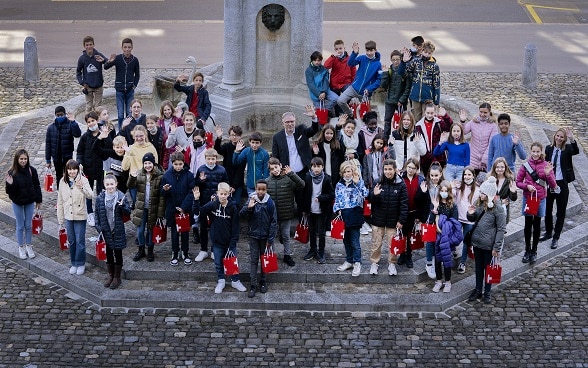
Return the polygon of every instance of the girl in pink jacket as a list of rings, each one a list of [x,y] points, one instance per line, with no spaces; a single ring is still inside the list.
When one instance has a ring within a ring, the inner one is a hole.
[[[459,115],[464,128],[463,133],[466,134],[471,133],[470,144],[470,165],[474,167],[477,172],[482,171],[487,171],[488,151],[490,140],[493,136],[499,133],[497,125],[491,111],[491,105],[488,103],[482,103],[479,107],[479,115],[466,123],[467,118],[467,114],[465,110],[460,110]]]

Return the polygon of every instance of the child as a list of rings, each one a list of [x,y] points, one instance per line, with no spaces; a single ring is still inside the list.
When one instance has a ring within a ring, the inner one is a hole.
[[[157,161],[158,156],[155,147],[151,143],[147,141],[147,129],[141,125],[137,125],[133,131],[134,143],[130,146],[124,146],[125,154],[122,163],[122,169],[131,173],[136,173],[141,170],[143,166],[142,159],[146,153],[152,153]],[[130,189],[129,192],[131,196],[132,203],[131,204],[134,209],[137,194],[136,189]]]
[[[181,82],[187,82],[187,76],[183,75],[178,76],[174,85],[174,89],[179,92],[183,92],[187,95],[186,102],[190,112],[194,114],[197,128],[204,129],[204,125],[209,117],[211,110],[211,105],[208,92],[203,86],[204,77],[202,73],[196,72],[193,77],[193,84],[181,86]]]
[[[525,160],[527,157],[524,147],[520,138],[518,132],[510,133],[509,130],[511,122],[511,118],[508,114],[502,113],[497,117],[499,133],[491,137],[488,149],[487,168],[491,167],[497,158],[502,157],[506,159],[510,171],[515,171],[515,166],[516,156],[518,155],[521,160]]]
[[[510,169],[506,160],[504,157],[498,157],[494,162],[491,168],[490,175],[495,177],[498,190],[497,194],[506,213],[506,223],[508,224],[510,220],[510,203],[518,199],[516,181],[514,175]]]
[[[190,112],[186,112],[183,117],[183,125],[178,125],[174,122],[171,123],[169,127],[169,133],[165,142],[165,147],[170,153],[176,152],[185,153],[189,146],[190,146],[195,129],[195,118],[194,114]],[[168,164],[168,169],[171,162],[171,158]],[[185,159],[188,163],[190,162]]]
[[[340,145],[346,156],[350,150],[354,153],[354,157],[357,158],[358,156],[358,150],[359,142],[358,133],[356,130],[356,122],[354,118],[349,118],[347,114],[341,114],[338,121],[335,129],[340,130],[339,137]]]
[[[92,111],[97,107],[102,105],[103,85],[104,81],[102,67],[106,61],[106,57],[94,48],[94,38],[90,36],[85,36],[83,42],[84,50],[78,60],[76,71],[76,76],[79,84],[83,86],[82,92],[85,96],[86,102],[86,114]]]
[[[517,187],[523,190],[522,213],[525,219],[524,233],[525,241],[525,252],[522,261],[524,263],[535,263],[537,258],[537,246],[539,241],[541,218],[545,216],[547,191],[549,188],[554,189],[558,186],[556,181],[551,162],[545,160],[545,156],[543,153],[543,146],[538,142],[532,142],[530,149],[530,157],[526,163],[520,168],[516,178]],[[529,215],[525,213],[526,204],[533,193],[538,197],[539,205],[537,215]]]
[[[392,119],[396,111],[401,112],[405,110],[407,106],[408,96],[411,88],[411,84],[408,80],[408,78],[398,73],[398,69],[402,56],[401,52],[395,49],[391,54],[391,64],[388,70],[382,73],[380,87],[387,91],[387,97],[385,103],[384,130],[387,131],[386,138],[390,135]]]
[[[432,206],[433,201],[438,200],[440,187],[439,186],[443,179],[442,168],[439,163],[436,162],[431,165],[427,175],[427,180],[422,182],[420,186],[421,191],[428,194],[430,206]],[[425,242],[426,254],[426,270],[429,277],[435,280],[435,269],[433,265],[433,259],[435,247],[435,242]],[[431,224],[431,212],[430,210],[425,221],[426,222]]]
[[[269,175],[268,165],[269,159],[269,154],[262,146],[262,134],[254,131],[250,136],[249,141],[250,147],[245,148],[244,143],[242,140],[237,143],[232,159],[233,161],[233,165],[238,165],[244,162],[247,162],[246,184],[248,195],[252,194],[255,190],[255,184],[258,179],[267,178]]]
[[[142,102],[139,100],[133,100],[131,104],[131,114],[124,119],[122,125],[119,129],[118,135],[125,137],[128,145],[132,145],[134,142],[134,138],[132,133],[135,127],[140,125],[146,128],[146,115],[142,113]]]
[[[103,172],[102,178],[108,173],[110,173],[117,177],[117,189],[124,193],[127,191],[127,185],[129,170],[122,170],[122,163],[125,153],[125,148],[127,143],[124,137],[116,136],[112,141],[109,136],[109,129],[106,127],[102,127],[93,148],[93,153],[103,160],[102,168]]]
[[[362,168],[362,176],[368,189],[372,189],[375,183],[379,182],[383,174],[384,161],[395,158],[394,146],[391,146],[392,149],[387,149],[390,147],[385,147],[383,134],[380,133],[375,135],[371,143],[371,147],[364,156]]]
[[[411,112],[405,111],[401,117],[401,121],[397,129],[387,134],[384,130],[384,138],[387,143],[388,141],[388,146],[393,145],[396,156],[396,160],[398,167],[404,167],[407,161],[411,157],[415,157],[419,158],[427,153],[426,148],[425,141],[420,131],[415,130],[415,122],[414,117]]]
[[[218,281],[215,290],[216,295],[222,293],[226,283],[223,264],[223,259],[229,249],[237,256],[237,243],[239,239],[240,228],[239,223],[239,215],[235,202],[227,200],[230,194],[230,186],[224,182],[220,182],[218,186],[217,194],[215,199],[200,207],[200,217],[204,218],[208,217],[211,221],[210,228],[210,232],[215,265]],[[231,286],[238,291],[243,292],[247,290],[241,282],[238,274],[231,276]]]
[[[241,209],[241,202],[243,194],[245,173],[246,162],[236,165],[233,164],[232,159],[237,144],[241,139],[243,132],[242,128],[237,125],[230,126],[228,131],[229,135],[229,142],[222,144],[223,129],[220,124],[215,127],[216,136],[214,148],[219,154],[223,156],[223,162],[222,164],[226,171],[229,178],[228,182],[232,189],[231,197],[235,202],[238,208]]]
[[[313,143],[312,147],[313,153],[313,157],[319,157],[323,160],[325,173],[331,177],[332,182],[337,183],[339,179],[339,169],[340,165],[344,160],[344,149],[342,149],[339,141],[336,137],[336,130],[334,126],[330,124],[326,124],[322,129],[318,140]]]
[[[111,174],[106,174],[104,181],[105,191],[99,194],[96,200],[96,210],[95,223],[96,231],[103,236],[106,246],[107,265],[109,276],[103,286],[114,290],[121,286],[121,273],[123,265],[123,249],[126,248],[126,237],[123,216],[128,216],[132,213],[127,199],[123,193],[117,190],[117,180],[115,176]]]
[[[491,107],[489,103],[482,103],[479,107],[479,116],[466,123],[467,117],[465,110],[460,110],[460,119],[464,127],[463,132],[466,134],[471,133],[470,144],[470,164],[478,171],[487,171],[488,153],[491,138],[498,133],[497,126],[491,111]]]
[[[383,129],[378,126],[378,122],[377,113],[374,111],[370,111],[365,113],[362,119],[365,125],[360,128],[358,134],[358,145],[357,149],[358,153],[358,159],[363,162],[367,151],[372,146],[372,142],[375,136],[383,133]]]
[[[310,63],[305,72],[306,83],[309,90],[309,94],[315,108],[322,107],[326,108],[331,116],[335,116],[335,112],[334,108],[338,95],[333,92],[329,87],[329,71],[322,65],[323,55],[318,51],[314,51],[310,57]]]
[[[286,165],[284,168],[277,158],[273,157],[269,159],[269,170],[270,176],[266,179],[267,185],[267,191],[270,196],[275,199],[278,226],[281,239],[284,249],[284,253],[283,262],[290,267],[295,267],[295,262],[292,257],[293,253],[291,246],[290,239],[291,221],[296,215],[296,209],[294,202],[296,192],[305,187],[304,181]],[[300,211],[304,211],[301,207]]]
[[[329,57],[325,62],[324,65],[326,69],[330,69],[330,87],[332,91],[338,95],[340,95],[355,79],[357,70],[355,66],[348,65],[349,54],[345,50],[345,46],[343,40],[336,40],[334,43],[334,54]]]
[[[438,156],[433,155],[434,148],[439,144],[441,135],[444,132],[448,132],[453,122],[444,108],[439,108],[439,114],[442,118],[438,118],[435,113],[435,106],[432,104],[427,104],[424,113],[425,116],[416,123],[414,130],[424,137],[426,148],[426,153],[420,156],[421,169],[423,172],[427,172],[432,162],[436,161],[443,165],[445,164],[446,160],[445,154],[437,155]]]
[[[415,57],[420,57],[421,53],[423,49],[424,39],[422,36],[418,35],[411,39],[411,43],[412,43],[410,50],[411,55],[411,59]]]
[[[158,123],[160,129],[162,133],[162,138],[163,144],[165,144],[169,135],[171,132],[171,125],[175,124],[176,127],[183,126],[183,122],[181,117],[183,114],[179,117],[174,115],[174,108],[172,102],[168,100],[164,100],[160,108],[160,117]],[[165,171],[168,169],[169,163],[169,158],[172,153],[176,151],[174,146],[169,148],[164,146],[162,148],[163,154],[160,161]]]
[[[179,265],[178,258],[181,244],[182,257],[184,258],[184,264],[189,265],[193,263],[189,255],[189,232],[178,233],[175,221],[176,213],[188,213],[192,207],[190,192],[195,185],[194,175],[188,169],[184,164],[184,155],[180,152],[174,152],[171,156],[172,166],[165,172],[160,185],[161,194],[165,199],[166,207],[165,212],[166,222],[166,226],[171,228],[172,251],[173,253],[170,263],[173,267]]]
[[[380,55],[376,48],[376,43],[373,41],[366,41],[365,46],[366,54],[359,56],[359,44],[355,41],[352,46],[353,51],[348,60],[348,65],[352,67],[359,65],[355,78],[351,86],[344,90],[337,100],[339,106],[345,114],[352,116],[352,112],[347,102],[352,98],[360,98],[371,95],[380,85],[380,81],[381,77],[380,72],[381,68]]]
[[[432,207],[431,212],[435,217],[438,235],[435,244],[435,270],[436,282],[432,290],[435,294],[443,288],[443,292],[447,293],[451,291],[451,271],[453,263],[452,253],[457,245],[463,240],[461,225],[458,220],[458,211],[453,199],[451,183],[445,180],[439,186],[438,196],[432,199]],[[442,280],[443,276],[445,281],[444,286]]]
[[[476,206],[471,205],[468,210],[468,221],[477,222],[477,225],[472,234],[472,242],[474,250],[475,260],[475,276],[476,284],[475,288],[469,296],[468,301],[472,302],[481,298],[485,304],[491,304],[491,284],[484,283],[484,289],[482,295],[482,287],[486,266],[490,264],[493,257],[499,257],[501,253],[504,236],[506,229],[506,218],[504,210],[500,204],[500,200],[495,198],[497,187],[496,179],[491,175],[480,187],[480,196]]]
[[[444,171],[445,179],[452,182],[461,178],[465,167],[469,165],[470,161],[470,145],[465,141],[463,128],[460,123],[453,123],[450,129],[451,133],[447,132],[443,132],[438,145],[434,148],[433,153],[434,156],[438,156],[446,153],[447,159],[447,164]]]
[[[206,159],[205,154],[207,150],[206,141],[206,133],[204,129],[195,129],[191,137],[192,138],[188,137],[189,143],[184,152],[186,162],[189,162],[190,172],[196,173],[201,166],[206,164]]]
[[[154,146],[157,153],[158,161],[156,163],[161,165],[163,158],[164,153],[163,150],[164,147],[163,134],[160,127],[158,125],[158,119],[157,115],[149,115],[146,119],[146,126],[148,134],[147,133],[148,141]]]
[[[345,224],[344,243],[346,254],[346,259],[344,263],[336,268],[339,271],[345,271],[353,267],[352,276],[355,277],[359,276],[361,272],[361,246],[359,241],[360,229],[363,223],[363,203],[368,194],[368,190],[360,176],[358,168],[349,161],[342,163],[340,170],[341,180],[336,184],[335,193],[335,203],[333,207],[333,212],[339,212]]]
[[[411,89],[409,97],[415,118],[418,122],[424,114],[426,105],[430,100],[435,106],[439,106],[441,85],[440,78],[440,70],[435,58],[431,56],[435,50],[435,45],[429,41],[425,41],[422,46],[422,50],[419,57],[413,56],[410,50],[405,49],[402,61],[398,70],[398,74],[412,77]]]
[[[103,178],[102,165],[102,160],[93,154],[94,146],[98,136],[100,133],[98,129],[98,115],[92,111],[85,115],[87,130],[82,136],[79,141],[77,148],[77,161],[81,166],[81,170],[83,170],[83,175],[88,179],[90,187],[93,192],[95,181],[96,183],[96,192],[99,193],[102,191],[102,182]],[[92,198],[86,199],[87,221],[89,226],[94,226],[94,216],[92,204]]]
[[[116,131],[114,126],[110,121],[108,111],[105,107],[96,107],[96,113],[97,113],[99,117],[98,122],[98,128],[101,132],[102,128],[103,127],[107,127],[108,131],[108,135],[111,140],[113,140],[114,139],[116,135]],[[100,186],[102,186],[102,179],[100,182]]]
[[[134,99],[134,92],[139,83],[140,75],[140,71],[139,60],[132,54],[133,46],[133,41],[129,38],[122,39],[122,49],[123,53],[118,55],[112,54],[109,59],[104,65],[104,69],[106,70],[114,66],[116,70],[115,84],[118,121],[118,128],[120,132],[122,126],[124,117],[130,115],[130,108]]]
[[[82,175],[80,171],[80,164],[75,160],[71,159],[66,164],[64,170],[63,182],[58,191],[57,206],[57,217],[60,230],[65,228],[68,238],[71,267],[68,273],[80,275],[84,274],[85,270],[86,253],[85,240],[87,215],[87,200],[93,198],[94,194],[87,178]]]
[[[206,163],[198,168],[195,174],[195,185],[199,187],[200,195],[200,205],[203,206],[213,199],[218,187],[219,183],[228,181],[228,177],[225,168],[216,164],[218,153],[212,148],[204,150],[204,155]],[[206,216],[199,215],[200,225],[200,235],[201,249],[198,255],[196,256],[195,261],[200,262],[208,257],[208,220]]]
[[[310,240],[310,248],[308,252],[304,257],[304,261],[316,258],[319,264],[326,263],[325,253],[326,233],[331,216],[334,193],[332,182],[330,176],[323,171],[323,160],[319,157],[314,157],[311,161],[311,170],[306,176],[304,184],[304,197],[306,200],[302,209],[303,215],[308,216],[308,220]],[[318,250],[317,247],[317,235],[318,237]]]
[[[471,166],[466,166],[463,171],[461,181],[453,183],[453,196],[458,209],[458,218],[461,224],[464,238],[470,232],[474,225],[474,223],[468,220],[467,217],[469,206],[475,204],[479,197],[479,189],[475,182],[475,169]],[[466,272],[466,264],[468,252],[468,247],[464,243],[463,245],[461,257],[457,270],[460,275]]]
[[[152,239],[152,230],[156,223],[157,219],[162,219],[165,214],[165,199],[160,193],[160,186],[164,173],[161,167],[157,163],[155,156],[151,153],[147,153],[142,157],[143,167],[139,172],[131,172],[128,183],[128,187],[137,190],[137,199],[135,209],[133,210],[132,221],[137,227],[138,250],[132,261],[138,261],[142,258],[147,257],[148,262],[154,262],[154,245]],[[147,254],[145,254],[145,246],[147,246]]]
[[[258,285],[260,293],[267,293],[267,288],[266,275],[262,270],[259,279],[259,286],[257,270],[261,255],[267,249],[272,247],[276,235],[277,225],[277,218],[276,207],[270,195],[267,195],[267,190],[268,184],[263,178],[256,181],[256,191],[249,199],[247,206],[242,208],[240,212],[240,217],[247,217],[249,220],[249,228],[248,232],[250,252],[250,278],[251,282],[248,297],[253,299],[258,289]]]
[[[81,130],[72,113],[66,114],[66,109],[62,106],[55,107],[55,121],[47,127],[45,142],[45,153],[46,167],[50,170],[52,160],[55,167],[56,180],[58,189],[64,171],[64,167],[68,160],[73,158],[74,146],[74,138],[79,138],[81,135]]]
[[[390,244],[392,238],[396,236],[397,232],[402,230],[406,222],[408,214],[408,196],[407,189],[402,178],[397,173],[397,169],[396,162],[392,159],[386,159],[383,163],[383,176],[379,178],[376,185],[370,190],[369,199],[372,204],[372,213],[371,217],[372,227],[372,242],[370,252],[370,258],[371,264],[370,275],[378,275],[378,263],[380,260],[382,244]],[[388,273],[390,276],[397,275],[396,263],[397,261],[397,256],[390,252],[388,259]]]
[[[34,258],[35,254],[32,247],[32,221],[33,213],[35,209],[39,210],[42,203],[42,194],[38,175],[36,169],[30,165],[29,155],[27,151],[23,149],[19,149],[15,153],[12,166],[6,176],[6,184],[5,189],[12,203],[16,224],[16,236],[18,244],[19,258],[21,259]]]

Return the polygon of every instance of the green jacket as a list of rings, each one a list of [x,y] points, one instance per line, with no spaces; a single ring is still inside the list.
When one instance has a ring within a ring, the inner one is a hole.
[[[409,82],[409,78],[400,75],[390,67],[387,73],[382,73],[382,75],[380,87],[387,90],[387,96],[386,103],[395,105],[399,102],[406,106],[407,103],[411,85]]]
[[[160,184],[164,173],[162,169],[159,165],[155,165],[150,179],[149,212],[147,226],[150,228],[155,225],[157,218],[163,218],[165,215],[165,198],[160,193]],[[137,188],[137,197],[135,205],[135,208],[132,213],[132,221],[136,226],[140,226],[142,222],[143,214],[145,203],[145,195],[147,183],[147,178],[145,170],[141,169],[136,178],[129,174],[128,189]]]

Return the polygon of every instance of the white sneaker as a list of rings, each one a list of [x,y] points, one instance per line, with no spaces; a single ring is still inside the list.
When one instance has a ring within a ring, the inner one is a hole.
[[[435,269],[434,265],[426,265],[426,271],[430,279],[436,279],[436,276]]]
[[[26,245],[25,248],[26,253],[30,259],[35,257],[35,251],[34,253],[32,245]]]
[[[27,254],[25,248],[25,246],[19,246],[18,250],[19,254],[19,258],[24,260],[27,259]]]
[[[225,288],[226,282],[224,279],[222,279],[218,280],[218,281],[214,291],[216,295],[222,293],[223,289]]]
[[[95,225],[95,220],[94,213],[89,213],[87,217],[87,225],[91,227],[94,227]]]
[[[338,272],[339,271],[345,271],[353,267],[353,264],[350,263],[346,261],[341,265],[337,267]]]
[[[466,269],[466,268],[465,264],[461,263],[458,265],[457,272],[458,274],[462,274],[465,273]]]
[[[208,257],[208,252],[204,251],[200,251],[196,257],[195,260],[197,262],[201,262]]]
[[[378,264],[376,263],[372,263],[370,269],[369,273],[371,274],[369,275],[377,275],[378,273]]]
[[[443,282],[439,280],[438,282],[437,280],[433,288],[432,289],[433,292],[438,293],[441,289],[443,285]]]
[[[361,271],[361,263],[359,262],[355,262],[353,266],[353,270],[351,275],[354,277],[356,277],[360,275]]]
[[[367,229],[370,234],[372,231],[372,227],[370,225],[366,224],[367,225]]]
[[[247,290],[245,286],[239,280],[237,281],[231,281],[231,285],[232,287],[240,292],[244,292]]]
[[[77,269],[76,274],[79,275],[83,275],[85,271],[85,266],[81,266],[77,267]]]
[[[325,234],[326,237],[331,237],[331,231],[329,230],[330,231],[326,231]]]
[[[451,283],[450,281],[446,281],[444,286],[443,291],[445,293],[449,293],[451,290]]]
[[[210,253],[210,257],[214,262],[215,258],[214,253],[211,251]]]
[[[75,266],[71,266],[69,270],[69,273],[73,275],[74,273],[75,275],[77,271],[77,267]]]
[[[369,226],[365,223],[364,223],[361,228],[360,230],[360,234],[363,235],[368,235],[369,233],[369,229],[368,231]]]
[[[389,264],[388,268],[388,272],[390,276],[394,276],[397,275],[397,270],[395,264]]]

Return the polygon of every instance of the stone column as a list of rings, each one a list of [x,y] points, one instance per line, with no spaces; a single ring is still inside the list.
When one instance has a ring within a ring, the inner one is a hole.
[[[532,89],[537,87],[538,80],[537,77],[537,48],[534,44],[530,43],[525,46],[524,65],[523,64],[522,78],[522,83],[524,87]]]
[[[226,85],[238,85],[243,82],[242,69],[243,27],[243,9],[242,0],[224,0],[224,51],[223,74],[222,83]]]
[[[37,44],[35,38],[30,36],[25,39],[24,44],[24,63],[25,81],[39,81],[39,66],[37,48]]]

